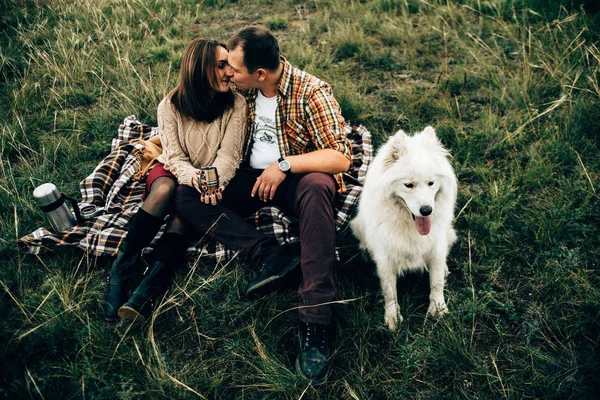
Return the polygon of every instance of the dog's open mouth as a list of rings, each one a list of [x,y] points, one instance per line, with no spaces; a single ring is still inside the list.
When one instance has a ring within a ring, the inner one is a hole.
[[[428,216],[424,217],[416,216],[413,214],[412,216],[415,221],[416,228],[418,232],[422,235],[428,235],[431,229],[431,224],[430,217]]]

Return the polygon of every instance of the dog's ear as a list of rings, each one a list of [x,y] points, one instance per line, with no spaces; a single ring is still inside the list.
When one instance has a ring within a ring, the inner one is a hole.
[[[424,139],[424,140],[438,143],[438,139],[435,130],[432,126],[427,126],[421,133]]]
[[[438,148],[442,155],[447,157],[451,157],[449,151],[444,147],[442,143],[439,139],[433,127],[427,126],[421,133],[422,140],[424,144],[425,144],[431,148]]]
[[[443,147],[436,134],[435,129],[431,126],[427,126],[421,133],[421,135],[423,142],[431,147],[438,147],[443,148]]]
[[[397,133],[388,140],[387,146],[390,146],[387,150],[387,154],[384,160],[384,169],[388,168],[397,161],[400,157],[406,153],[406,148],[405,144],[407,137],[406,133],[400,129]]]
[[[397,154],[397,159],[401,156],[407,151],[405,146],[408,135],[402,130],[400,130],[396,132],[396,133],[390,140],[391,143],[394,149]]]

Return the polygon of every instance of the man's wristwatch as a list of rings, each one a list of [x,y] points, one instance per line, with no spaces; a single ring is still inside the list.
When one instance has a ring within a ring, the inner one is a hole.
[[[279,170],[283,172],[287,175],[291,175],[291,166],[288,160],[287,160],[282,157],[281,156],[278,160],[278,164]]]

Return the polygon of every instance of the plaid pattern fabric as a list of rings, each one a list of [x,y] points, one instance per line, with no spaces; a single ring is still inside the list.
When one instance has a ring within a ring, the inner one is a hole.
[[[100,208],[102,213],[66,231],[54,234],[43,227],[19,239],[18,244],[28,252],[36,254],[62,246],[75,246],[95,256],[115,255],[128,230],[127,224],[142,204],[142,195],[145,189],[145,180],[135,180],[135,174],[139,167],[139,160],[135,153],[142,151],[143,145],[137,139],[148,139],[158,133],[158,129],[141,123],[133,116],[128,116],[119,128],[117,138],[113,139],[110,154],[100,162],[91,174],[79,183],[83,203],[91,203]],[[344,174],[347,191],[336,196],[336,228],[339,233],[346,229],[361,192],[367,168],[373,157],[373,151],[370,133],[363,126],[349,123],[344,127],[353,149],[353,161],[350,171]],[[286,216],[278,207],[264,207],[250,218],[261,232],[275,236],[280,244],[298,242],[298,228],[296,220]],[[214,241],[200,241],[188,250],[197,256],[223,261],[232,257],[237,253]],[[164,225],[152,243],[143,252],[150,252],[162,234]]]
[[[276,127],[280,152],[282,156],[293,155],[299,155],[319,149],[332,149],[340,152],[350,159],[351,153],[351,147],[346,137],[344,126],[344,120],[340,112],[340,107],[333,95],[331,87],[326,83],[311,75],[292,66],[285,58],[281,57],[283,67],[283,74],[279,84],[276,114]],[[245,160],[248,161],[252,141],[257,90],[244,91],[248,107],[247,131],[248,133],[244,149]],[[346,190],[343,174],[336,174],[336,180],[341,194]]]

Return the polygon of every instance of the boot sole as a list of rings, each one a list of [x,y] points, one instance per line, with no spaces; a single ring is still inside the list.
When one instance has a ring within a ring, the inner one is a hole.
[[[327,375],[326,375],[321,378],[311,378],[306,376],[302,371],[300,366],[299,357],[298,358],[297,356],[295,366],[296,364],[296,370],[297,374],[301,376],[303,378],[310,381],[313,385],[314,386],[319,386],[325,383],[327,379]]]
[[[104,318],[105,322],[112,323],[118,322],[119,318],[117,314],[117,316],[109,316],[105,315]]]
[[[118,313],[118,309],[115,310],[109,303],[105,302],[103,309],[104,316],[103,317],[106,322],[110,323],[114,323],[118,321],[119,319]]]
[[[141,323],[145,322],[146,318],[144,316],[134,309],[128,306],[123,305],[119,308],[118,312],[118,316],[123,320],[125,320],[137,323]]]
[[[248,298],[254,298],[260,295],[259,291],[263,288],[271,283],[281,279],[287,275],[290,272],[300,265],[301,260],[299,256],[294,261],[289,263],[288,267],[279,272],[277,275],[273,275],[259,282],[254,283],[253,285],[246,288],[245,296]]]

